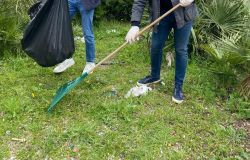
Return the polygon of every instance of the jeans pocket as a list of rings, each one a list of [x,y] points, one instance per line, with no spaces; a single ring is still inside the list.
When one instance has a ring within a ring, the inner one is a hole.
[[[195,4],[193,2],[192,4],[184,8],[184,17],[186,22],[191,21],[193,21],[196,17],[198,14],[197,8]]]

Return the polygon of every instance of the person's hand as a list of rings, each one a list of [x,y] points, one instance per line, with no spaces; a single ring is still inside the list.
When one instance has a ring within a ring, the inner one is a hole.
[[[182,7],[185,7],[190,5],[194,0],[180,0],[180,3]]]
[[[132,26],[128,32],[125,39],[127,42],[131,44],[132,43],[136,41],[137,40],[139,40],[139,37],[136,38],[136,37],[139,32],[139,27],[137,26]]]

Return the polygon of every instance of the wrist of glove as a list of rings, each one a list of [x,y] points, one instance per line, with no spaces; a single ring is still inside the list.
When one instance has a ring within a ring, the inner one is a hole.
[[[180,0],[180,3],[182,7],[186,7],[193,3],[195,1],[193,0]]]
[[[139,37],[136,37],[139,32],[139,27],[137,26],[132,26],[128,32],[125,39],[127,42],[131,44],[132,43],[136,41],[137,40],[139,40]]]

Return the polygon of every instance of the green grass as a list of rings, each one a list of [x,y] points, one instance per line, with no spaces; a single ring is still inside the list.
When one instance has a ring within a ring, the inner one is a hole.
[[[75,65],[64,73],[59,75],[52,74],[53,68],[41,68],[26,56],[10,57],[0,61],[0,159],[8,159],[12,157],[19,159],[68,159],[72,158],[81,159],[182,159],[248,159],[249,155],[242,146],[244,141],[248,141],[246,133],[242,130],[237,130],[233,128],[236,117],[231,114],[225,104],[217,95],[216,82],[212,74],[202,68],[206,63],[199,64],[194,60],[190,62],[184,90],[187,99],[182,105],[177,105],[171,102],[174,74],[174,67],[168,69],[164,60],[162,70],[162,77],[165,85],[156,85],[154,90],[144,97],[124,99],[124,97],[128,90],[135,85],[138,79],[148,74],[150,65],[146,40],[127,47],[113,60],[111,65],[103,66],[93,74],[86,78],[82,84],[77,87],[60,102],[52,113],[48,114],[46,110],[58,87],[81,74],[85,60],[84,46],[80,41],[76,41]],[[102,22],[99,27],[95,28],[95,32],[97,47],[97,61],[99,61],[116,48],[123,43],[125,34],[130,25],[114,22]],[[75,36],[81,35],[81,30],[79,26],[75,26]],[[25,139],[26,142],[14,141],[13,138]],[[116,29],[117,33],[106,33],[111,29]]]

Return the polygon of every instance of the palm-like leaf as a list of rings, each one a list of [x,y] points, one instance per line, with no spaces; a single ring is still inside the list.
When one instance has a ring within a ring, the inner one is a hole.
[[[225,63],[226,62],[231,64],[234,65],[242,64],[247,62],[250,61],[250,45],[247,40],[243,39],[242,38],[242,37],[238,35],[234,35],[230,37],[223,36],[225,37],[220,38],[216,38],[213,42],[207,45],[204,45],[203,48],[206,52],[214,57],[217,61],[222,61],[220,62]]]
[[[204,0],[201,4],[202,9],[201,16],[201,23],[203,24],[203,28],[208,32],[210,32],[218,36],[222,33],[225,34],[232,34],[240,32],[244,32],[246,25],[247,20],[245,7],[244,6],[244,2],[241,0],[232,1],[226,0],[213,0],[209,2],[204,2]]]

